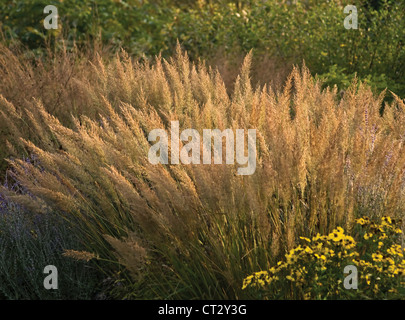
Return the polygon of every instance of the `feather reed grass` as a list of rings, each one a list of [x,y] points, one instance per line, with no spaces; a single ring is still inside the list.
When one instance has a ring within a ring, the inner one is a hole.
[[[29,192],[23,196],[3,189],[2,193],[10,199],[37,210],[52,210],[71,217],[83,232],[83,240],[89,252],[104,259],[115,259],[129,270],[135,287],[128,296],[132,298],[221,298],[225,299],[248,298],[241,288],[241,282],[245,275],[266,268],[295,246],[299,236],[311,237],[318,233],[329,232],[338,225],[350,228],[357,216],[402,216],[404,211],[404,153],[405,105],[398,96],[386,107],[382,116],[379,111],[385,92],[376,97],[366,85],[354,82],[341,98],[336,88],[322,89],[322,84],[314,79],[306,68],[294,68],[282,89],[276,91],[267,85],[253,87],[250,78],[251,54],[247,55],[235,81],[233,93],[229,94],[219,72],[202,63],[191,63],[179,47],[176,55],[167,61],[158,56],[154,61],[133,61],[124,51],[107,63],[100,56],[81,66],[87,76],[73,76],[72,82],[77,86],[63,92],[79,92],[81,99],[69,98],[62,103],[80,102],[81,112],[76,109],[59,110],[63,115],[53,111],[45,97],[17,105],[3,95],[0,99],[0,115],[7,131],[9,150],[17,153],[9,162],[11,176]],[[149,131],[158,128],[170,129],[170,120],[180,122],[180,130],[192,127],[201,133],[203,129],[257,129],[257,169],[252,176],[236,176],[237,165],[151,165],[147,157],[150,144],[147,138]],[[18,149],[35,155],[38,164],[28,163],[18,159]],[[27,127],[35,133],[35,138],[27,134]]]

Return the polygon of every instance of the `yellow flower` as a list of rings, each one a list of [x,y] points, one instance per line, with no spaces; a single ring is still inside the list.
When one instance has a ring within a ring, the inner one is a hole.
[[[389,254],[394,256],[397,255],[401,257],[403,257],[402,250],[401,246],[397,244],[392,245],[390,248],[387,249],[387,253],[389,253]]]
[[[392,223],[392,221],[390,217],[389,216],[385,216],[384,218],[383,216],[381,220],[383,225],[391,225]]]
[[[286,279],[291,281],[295,281],[294,278],[289,275],[288,276],[287,274]]]
[[[356,223],[361,225],[365,225],[370,223],[369,219],[367,217],[363,217],[355,220]]]
[[[343,228],[339,227],[337,227],[336,230],[338,233],[342,233],[343,235],[344,231]]]
[[[347,249],[350,249],[355,247],[356,243],[352,236],[346,236],[343,242],[343,246]]]
[[[371,274],[367,274],[365,277],[367,285],[370,285],[371,281],[370,278],[371,280]]]
[[[362,260],[353,260],[354,263],[362,267],[372,267],[372,264],[369,262]]]
[[[287,254],[289,255],[286,255],[287,264],[294,264],[298,260],[297,256],[296,256],[292,254]]]
[[[318,232],[316,236],[312,238],[312,241],[316,241],[322,238],[321,237],[321,236]]]
[[[388,272],[389,272],[393,275],[397,275],[399,273],[399,269],[394,265],[390,265],[388,268]]]
[[[258,271],[260,272],[256,272],[255,275],[257,277],[265,276],[269,274],[268,273],[267,271]]]
[[[257,281],[260,286],[264,287],[265,286],[265,282],[263,280],[259,279]]]
[[[251,276],[246,277],[243,282],[242,290],[244,290],[247,286],[251,284],[253,279],[253,275],[249,275]]]
[[[300,237],[300,239],[307,241],[309,243],[312,241],[308,238],[304,237]]]
[[[329,239],[335,242],[339,241],[343,238],[343,234],[335,230],[333,232],[329,234]]]
[[[373,261],[378,262],[384,261],[383,260],[383,255],[378,253],[373,253],[372,256]]]
[[[371,233],[365,233],[364,238],[366,240],[367,240],[372,237],[373,237],[373,234]]]

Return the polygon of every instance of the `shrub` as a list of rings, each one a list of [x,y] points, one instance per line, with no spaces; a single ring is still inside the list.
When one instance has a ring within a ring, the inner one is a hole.
[[[370,75],[375,78],[383,74],[388,78],[387,85],[390,90],[401,96],[405,96],[405,86],[404,82],[405,64],[404,2],[398,1],[385,1],[373,6],[364,0],[346,1],[322,1],[318,0],[300,1],[260,0],[246,1],[199,1],[189,5],[175,1],[131,1],[87,0],[53,1],[6,1],[0,16],[0,27],[7,39],[18,39],[39,55],[46,43],[53,43],[58,47],[63,38],[71,48],[75,42],[78,46],[86,46],[89,41],[97,40],[111,45],[116,48],[124,47],[131,55],[151,57],[160,53],[166,58],[173,54],[177,38],[193,59],[201,57],[207,59],[222,52],[228,57],[232,57],[234,53],[245,55],[253,48],[258,60],[264,55],[293,64],[301,64],[304,59],[313,74],[327,74],[331,66],[335,65],[347,75],[355,73],[362,79]],[[43,28],[42,22],[44,18],[43,9],[47,4],[55,4],[59,9],[61,29],[48,31]],[[358,7],[359,30],[344,30],[343,22],[346,17],[342,9],[348,4]]]

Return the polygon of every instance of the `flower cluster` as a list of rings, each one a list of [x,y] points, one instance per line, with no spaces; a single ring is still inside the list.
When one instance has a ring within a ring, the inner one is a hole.
[[[256,272],[244,279],[242,289],[248,288],[258,293],[260,297],[283,298],[306,298],[310,299],[368,297],[373,298],[383,298],[396,297],[402,293],[403,278],[405,274],[404,250],[399,243],[402,231],[398,226],[400,222],[384,216],[379,224],[371,221],[366,216],[356,220],[353,230],[354,237],[344,232],[343,228],[338,227],[326,235],[318,234],[311,238],[301,237],[301,243],[285,255],[285,261],[279,261],[277,265],[265,271]],[[356,265],[359,275],[358,290],[346,290],[343,285],[344,277],[343,270],[346,265]]]
[[[361,258],[353,260],[354,264],[361,269],[360,279],[363,280],[363,290],[369,296],[378,296],[386,299],[387,294],[380,294],[386,292],[390,294],[403,294],[405,270],[404,250],[400,244],[400,238],[402,235],[402,231],[399,227],[400,221],[384,216],[379,224],[371,221],[365,217],[356,220],[356,224],[359,226],[358,233],[361,240],[358,245],[359,251],[363,253]]]

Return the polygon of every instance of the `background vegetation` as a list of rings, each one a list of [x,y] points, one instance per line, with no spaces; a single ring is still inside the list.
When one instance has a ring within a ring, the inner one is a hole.
[[[98,40],[117,48],[122,47],[133,55],[151,57],[161,52],[164,57],[172,55],[177,39],[193,60],[199,57],[216,60],[225,56],[228,61],[246,55],[252,48],[259,63],[264,57],[270,57],[282,65],[301,64],[304,60],[311,72],[327,78],[327,84],[337,84],[341,89],[346,88],[355,74],[366,80],[380,91],[387,87],[398,95],[405,96],[405,23],[403,18],[405,7],[404,1],[325,1],[321,0],[289,1],[274,0],[264,1],[141,1],[137,0],[119,1],[104,0],[98,1],[91,0],[45,1],[39,0],[17,1],[6,0],[0,13],[1,29],[7,39],[18,39],[37,53],[48,42],[59,44],[62,38],[70,48],[74,43],[85,46],[90,40]],[[59,11],[61,28],[55,31],[48,31],[43,28],[43,8],[49,4],[57,5]],[[346,16],[342,10],[347,3],[358,6],[359,30],[346,30],[342,24]]]

